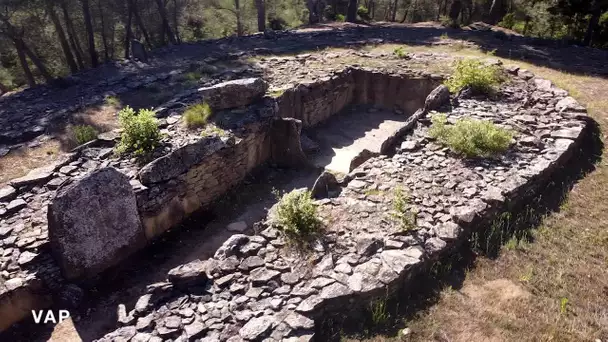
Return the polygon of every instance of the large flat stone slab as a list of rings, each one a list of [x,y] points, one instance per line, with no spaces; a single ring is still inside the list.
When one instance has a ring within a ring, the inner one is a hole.
[[[312,158],[315,167],[322,167],[327,170],[346,174],[351,171],[351,163],[362,154],[377,155],[381,154],[386,147],[406,126],[409,115],[401,114],[388,110],[373,108],[363,108],[359,106],[355,106],[333,117],[321,126],[310,130],[306,133],[319,145],[319,151]]]
[[[53,252],[66,278],[71,279],[91,276],[115,264],[145,245],[146,241],[139,216],[134,192],[127,176],[112,168],[105,168],[95,172],[68,186],[59,190],[49,205],[48,215],[49,229],[49,237]]]

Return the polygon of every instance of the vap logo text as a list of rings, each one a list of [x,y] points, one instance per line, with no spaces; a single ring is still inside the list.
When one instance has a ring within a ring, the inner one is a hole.
[[[61,322],[66,319],[70,317],[70,314],[68,310],[58,310],[58,316],[52,310],[48,310],[45,316],[44,313],[45,310],[32,310],[33,319],[36,324],[40,324],[55,323]],[[44,320],[43,317],[44,316]]]

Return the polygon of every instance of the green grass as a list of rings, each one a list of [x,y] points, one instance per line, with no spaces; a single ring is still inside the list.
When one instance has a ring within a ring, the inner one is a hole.
[[[96,139],[98,134],[97,130],[93,127],[89,125],[76,125],[71,128],[73,136],[78,145],[81,145]]]
[[[285,233],[288,238],[295,239],[310,237],[320,230],[322,223],[317,214],[317,206],[314,202],[309,191],[294,190],[282,196],[279,201],[275,215],[275,222]],[[278,193],[274,193],[279,197]]]
[[[407,54],[404,48],[402,47],[398,47],[393,50],[393,54],[398,58],[402,59],[407,57]]]
[[[209,125],[201,132],[201,136],[207,136],[216,135],[222,137],[226,136],[227,132],[224,130],[214,125]]]
[[[466,118],[460,119],[453,125],[448,125],[446,115],[436,115],[432,117],[432,126],[429,131],[430,136],[456,153],[468,157],[489,157],[504,152],[509,148],[513,135],[510,131],[499,127],[489,121]]]
[[[477,93],[488,94],[495,92],[497,88],[503,81],[499,67],[485,64],[479,60],[468,58],[456,62],[455,71],[444,84],[446,85],[452,93],[456,93],[465,88],[470,88]]]
[[[137,114],[131,107],[128,106],[119,112],[119,123],[122,130],[121,140],[117,148],[118,153],[130,152],[139,157],[145,156],[154,150],[160,143],[161,136],[157,120],[153,111],[144,109],[140,109]]]
[[[109,106],[117,107],[117,108],[122,106],[122,104],[119,98],[115,96],[106,96],[104,100],[105,104]]]
[[[393,204],[393,208],[395,212],[392,215],[399,223],[403,231],[407,231],[412,230],[416,228],[416,213],[408,208],[410,203],[409,199],[402,188],[398,187],[394,191]]]
[[[188,128],[192,129],[204,127],[207,123],[209,118],[212,114],[211,107],[206,103],[202,103],[191,106],[187,108],[183,115],[186,125]]]
[[[387,299],[382,298],[370,303],[371,322],[374,327],[382,326],[386,325],[390,317],[387,308]]]

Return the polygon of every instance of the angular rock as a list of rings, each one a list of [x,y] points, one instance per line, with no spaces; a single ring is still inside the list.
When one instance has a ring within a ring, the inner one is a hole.
[[[23,199],[20,198],[10,201],[6,207],[6,211],[9,215],[10,214],[17,212],[27,206],[27,204]]]
[[[313,320],[309,318],[294,312],[288,315],[284,320],[284,322],[294,329],[310,329],[314,328],[314,322]]]
[[[250,275],[250,280],[254,286],[263,285],[264,285],[269,281],[280,275],[280,272],[275,270],[271,270],[267,268],[263,267],[261,267],[252,271]]]
[[[440,85],[433,90],[426,98],[424,107],[427,111],[436,110],[444,105],[449,103],[450,97],[450,93],[448,87],[444,85]]]
[[[301,136],[302,121],[292,118],[276,118],[272,120],[269,134],[270,142],[270,154],[272,162],[281,167],[302,167],[310,164],[302,149],[301,141],[300,134]]]
[[[262,78],[247,78],[245,79],[240,79],[224,82],[208,87],[198,89],[198,95],[215,110],[234,108],[247,105],[261,98],[265,93],[269,85]]]
[[[9,201],[15,198],[17,193],[15,189],[11,186],[6,186],[0,188],[0,202],[4,202]]]
[[[192,286],[200,285],[204,285],[208,279],[207,272],[207,265],[204,261],[196,260],[174,268],[168,272],[168,277],[169,281],[179,288],[183,288],[185,289]]]
[[[78,181],[58,191],[48,207],[49,238],[52,249],[66,278],[71,279],[91,276],[117,263],[144,246],[146,242],[138,211],[134,192],[127,176],[112,168],[106,168],[94,172]]]
[[[228,258],[239,253],[239,248],[249,242],[249,236],[242,234],[234,234],[222,244],[215,253],[214,258],[218,260],[223,260]]]
[[[329,193],[333,191],[339,187],[339,184],[334,174],[327,171],[323,171],[319,177],[316,180],[312,188],[311,193],[312,198],[318,199],[325,198],[329,197]]]
[[[434,228],[435,235],[440,238],[447,241],[456,240],[459,236],[462,229],[459,225],[453,222],[447,222]]]
[[[562,112],[566,111],[579,112],[585,112],[586,110],[581,104],[572,97],[569,96],[562,99],[557,103],[555,107],[557,111]]]
[[[44,183],[52,178],[53,172],[53,167],[43,167],[37,169],[31,170],[27,175],[10,181],[10,184],[15,187],[19,187],[29,185],[35,185]]]
[[[243,339],[250,340],[257,340],[264,336],[263,335],[269,331],[276,322],[275,317],[265,316],[254,318],[248,322],[239,330],[239,334]]]

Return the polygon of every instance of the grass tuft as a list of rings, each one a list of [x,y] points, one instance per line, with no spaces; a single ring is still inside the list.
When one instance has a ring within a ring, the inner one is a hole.
[[[398,58],[403,59],[407,57],[407,54],[404,48],[402,47],[398,47],[393,50],[393,54]]]
[[[322,223],[317,214],[317,206],[311,196],[311,191],[294,190],[282,196],[279,201],[275,217],[276,222],[280,228],[284,231],[288,238],[294,239],[310,237],[320,230]],[[279,197],[278,191],[274,194]]]
[[[183,116],[187,127],[191,129],[203,127],[206,125],[209,118],[212,114],[211,107],[206,103],[201,103],[203,104],[198,104],[188,107]]]
[[[442,144],[449,147],[454,152],[469,157],[487,157],[501,153],[505,151],[509,148],[513,135],[511,132],[496,125],[488,121],[466,118],[460,119],[453,125],[448,125],[446,115],[436,115],[432,117],[432,125],[429,131],[429,135],[434,138]]]
[[[121,136],[121,140],[117,148],[118,153],[131,152],[137,156],[141,157],[146,155],[153,151],[160,143],[161,136],[157,120],[153,111],[144,109],[140,109],[138,113],[128,106],[119,112],[119,123],[123,131]]]
[[[98,134],[97,130],[93,127],[89,125],[76,125],[71,128],[73,136],[78,145],[81,145],[96,139]]]
[[[395,212],[391,215],[400,223],[402,231],[407,231],[412,230],[416,228],[416,213],[408,208],[410,203],[409,199],[405,193],[402,188],[398,187],[394,190],[393,207]]]
[[[503,81],[499,67],[491,65],[487,65],[478,60],[470,58],[457,61],[454,72],[445,83],[446,85],[452,93],[456,93],[465,88],[470,88],[477,93],[488,94],[492,94]]]

